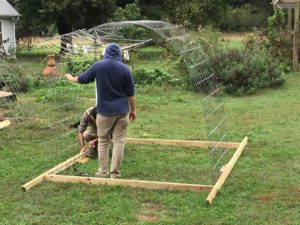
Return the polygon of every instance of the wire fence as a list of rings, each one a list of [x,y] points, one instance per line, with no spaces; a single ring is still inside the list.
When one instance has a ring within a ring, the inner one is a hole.
[[[79,30],[71,33],[45,39],[37,44],[37,46],[44,49],[48,52],[56,55],[58,71],[68,72],[70,66],[67,57],[77,55],[84,55],[81,60],[85,60],[88,56],[92,57],[94,61],[100,60],[104,50],[108,43],[113,41],[119,44],[124,51],[133,48],[138,47],[151,40],[147,36],[141,39],[128,37],[128,30],[131,32],[137,32],[132,27],[141,27],[158,35],[165,41],[165,45],[171,47],[176,54],[183,60],[187,68],[195,90],[199,93],[199,102],[201,102],[203,113],[198,116],[204,119],[206,125],[208,140],[215,142],[209,149],[209,155],[211,163],[211,180],[213,184],[219,176],[228,154],[228,146],[224,143],[227,139],[226,120],[224,105],[219,95],[220,89],[213,69],[204,52],[199,43],[194,40],[189,33],[179,26],[160,21],[128,21],[108,23],[100,25],[88,30]],[[53,159],[60,155],[64,155],[69,151],[73,151],[78,145],[76,139],[76,133],[74,130],[70,131],[70,124],[79,121],[81,116],[85,109],[95,104],[95,99],[91,99],[89,96],[95,96],[94,89],[94,84],[87,87],[78,87],[66,85],[61,73],[57,76],[47,80],[47,84],[43,87],[42,92],[37,92],[37,96],[44,96],[36,102],[41,120],[41,130],[48,134],[48,139],[43,141],[42,145],[46,154],[45,160]],[[11,79],[6,80],[5,76],[0,73],[0,81],[4,81],[6,87],[9,86],[17,97],[22,96],[21,92],[11,83]],[[0,98],[0,108],[2,113],[8,108],[13,108],[9,105],[15,103],[7,101],[1,102]],[[21,109],[18,114],[25,116]]]

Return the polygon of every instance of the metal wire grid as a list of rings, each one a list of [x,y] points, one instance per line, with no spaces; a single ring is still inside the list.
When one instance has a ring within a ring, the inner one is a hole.
[[[35,112],[38,116],[40,118],[39,125],[40,132],[45,133],[46,138],[38,145],[43,149],[45,162],[57,162],[57,160],[68,157],[72,154],[77,153],[79,149],[77,138],[77,129],[71,126],[79,121],[85,109],[95,104],[95,99],[84,99],[84,95],[78,94],[83,92],[90,96],[94,95],[93,85],[82,86],[74,85],[70,86],[69,82],[63,77],[56,77],[55,79],[47,80],[43,88],[44,91],[35,93],[35,98],[42,94],[42,98],[35,104]]]
[[[195,42],[189,34],[185,30],[178,26],[166,22],[158,21],[124,21],[105,24],[92,28],[87,32],[92,33],[97,32],[99,37],[105,33],[106,38],[109,33],[113,37],[117,36],[120,31],[130,26],[139,26],[147,28],[155,32],[165,39],[166,43],[172,46],[174,50],[184,61],[187,67],[195,88],[200,95],[206,124],[208,139],[214,142],[214,145],[209,148],[209,152],[211,160],[211,174],[213,184],[220,175],[220,171],[226,160],[225,157],[228,152],[228,145],[225,143],[227,134],[226,129],[226,119],[224,105],[219,95],[219,86],[212,68],[208,60],[199,43]]]
[[[25,96],[23,92],[15,80],[15,77],[12,76],[11,70],[10,70],[13,65],[8,63],[4,60],[0,60],[0,91],[5,92],[10,92],[14,95],[12,97],[6,98],[4,97],[0,98],[0,121],[4,119],[15,120],[19,120],[22,118],[26,117],[27,114],[26,109],[27,109],[26,104],[24,101],[24,96]]]
[[[102,51],[105,47],[105,43],[113,40],[117,42],[127,41],[128,42],[138,42],[144,40],[129,40],[123,37],[122,30],[132,26],[139,26],[150,30],[156,33],[164,39],[183,60],[189,72],[190,77],[194,85],[195,89],[199,94],[199,100],[202,104],[207,131],[208,136],[208,140],[213,141],[214,145],[209,148],[209,152],[211,160],[211,171],[212,183],[216,180],[220,174],[220,170],[223,165],[225,157],[228,151],[228,147],[225,143],[227,134],[226,131],[226,119],[224,106],[221,99],[218,95],[219,91],[219,87],[213,70],[208,60],[199,43],[195,42],[189,34],[185,30],[178,26],[166,22],[158,21],[144,21],[126,21],[109,23],[97,26],[89,30],[81,30],[48,39],[39,43],[43,48],[47,49],[49,53],[58,53],[62,46],[66,54],[60,54],[59,63],[64,66],[64,59],[68,54],[72,55],[85,53],[94,55],[95,60],[99,59]],[[70,148],[70,146],[75,147],[75,144],[65,141],[67,136],[75,136],[67,131],[60,135],[55,134],[44,143],[45,149],[48,153],[46,159],[52,158]],[[71,121],[75,121],[73,116],[79,120],[80,114],[71,115],[49,122],[44,126],[53,129],[60,129],[62,124],[70,124]],[[44,111],[46,113],[59,111],[66,107],[62,105],[54,105]],[[70,106],[71,104],[78,105],[79,101],[78,99],[65,104]],[[53,96],[59,96],[63,93],[58,92],[49,94]],[[72,41],[72,46],[67,47],[71,37]],[[90,48],[88,52],[84,52],[87,45]],[[47,102],[42,103],[47,105]],[[54,78],[59,80],[61,78]]]

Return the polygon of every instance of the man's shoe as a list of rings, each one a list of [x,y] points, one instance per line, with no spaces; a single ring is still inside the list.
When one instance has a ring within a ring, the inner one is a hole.
[[[89,149],[85,152],[85,156],[91,158],[96,158],[98,156],[98,152],[95,148],[91,148]]]
[[[112,179],[118,179],[122,176],[119,174],[112,174],[111,172],[110,177]]]
[[[95,177],[104,178],[109,178],[109,173],[97,172],[96,174],[95,172]]]

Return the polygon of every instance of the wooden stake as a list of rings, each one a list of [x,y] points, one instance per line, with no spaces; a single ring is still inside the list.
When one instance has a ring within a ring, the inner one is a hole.
[[[127,143],[135,144],[154,145],[167,145],[171,146],[188,147],[196,147],[203,148],[216,146],[220,147],[221,146],[225,146],[231,148],[239,148],[237,147],[241,144],[237,142],[221,142],[203,141],[199,141],[179,140],[170,140],[152,139],[132,138],[126,138],[125,141]]]
[[[45,180],[56,182],[71,183],[82,183],[100,185],[115,185],[122,186],[139,187],[147,189],[177,190],[180,191],[194,191],[199,192],[206,191],[210,191],[214,187],[211,185],[199,185],[195,184],[177,183],[163,182],[149,181],[133,180],[113,179],[107,178],[85,177],[74,176],[54,175],[45,175]]]
[[[298,3],[295,5],[294,16],[294,31],[293,48],[293,68],[295,72],[298,71],[298,53],[299,31],[299,9],[300,3]]]
[[[242,153],[244,149],[248,142],[248,137],[245,137],[236,151],[229,162],[224,169],[223,172],[219,178],[211,191],[208,196],[206,200],[207,204],[211,204],[217,193],[219,191],[226,180],[226,179],[230,173],[236,162]]]
[[[290,7],[288,10],[288,30],[291,31],[292,31],[292,10]]]

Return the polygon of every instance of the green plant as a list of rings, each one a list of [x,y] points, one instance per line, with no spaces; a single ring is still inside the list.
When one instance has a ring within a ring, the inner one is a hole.
[[[285,14],[282,9],[276,8],[274,15],[268,18],[268,28],[260,31],[257,31],[252,34],[248,35],[248,36],[245,42],[245,49],[252,51],[256,51],[261,49],[265,49],[271,56],[283,62],[291,62],[292,58],[292,45],[293,35],[291,31],[285,27]]]
[[[2,88],[3,89],[7,91],[14,92],[26,92],[28,89],[28,79],[23,73],[22,67],[14,63],[8,63],[4,61],[0,61],[0,82],[3,83]]]
[[[284,82],[284,72],[277,61],[272,58],[266,53],[262,51],[255,53],[251,51],[245,51],[238,49],[229,49],[225,50],[223,49],[218,52],[213,56],[211,58],[212,63],[215,70],[218,82],[224,86],[224,90],[226,93],[238,95],[249,94],[254,94],[258,90],[264,88],[281,86]]]
[[[210,55],[213,54],[216,49],[220,47],[219,39],[220,37],[220,32],[212,27],[210,26],[202,28],[198,28],[198,32],[196,32],[193,36],[200,44],[202,48],[206,53]]]
[[[160,85],[165,82],[170,81],[172,78],[173,77],[169,74],[165,72],[158,69],[137,69],[139,70],[134,70],[133,73],[134,79],[136,84],[148,85],[155,84]]]
[[[68,72],[75,75],[79,75],[84,72],[91,66],[92,66],[95,61],[93,55],[70,55],[65,58],[66,69],[67,71]]]
[[[136,49],[133,53],[135,55],[137,55],[138,60],[146,60],[156,58],[165,58],[167,54],[166,50],[165,48],[149,47],[143,47],[145,48],[140,48]]]

